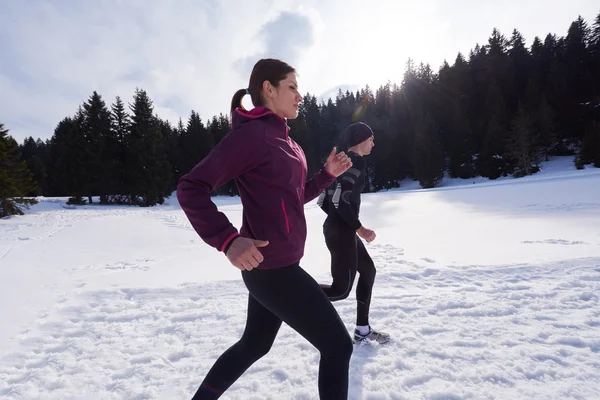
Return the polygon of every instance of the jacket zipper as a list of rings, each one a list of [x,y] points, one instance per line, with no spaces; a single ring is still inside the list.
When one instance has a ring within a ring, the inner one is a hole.
[[[290,226],[288,217],[285,205],[283,198],[281,200],[281,205],[285,220],[286,228],[288,236],[290,233]]]

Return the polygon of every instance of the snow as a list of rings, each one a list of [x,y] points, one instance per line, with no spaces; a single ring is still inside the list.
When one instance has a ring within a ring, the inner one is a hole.
[[[413,182],[391,191],[363,195],[361,221],[379,235],[373,243],[366,245],[378,269],[371,314],[372,325],[391,334],[393,340],[385,345],[356,345],[350,367],[350,399],[600,399],[600,169],[575,170],[572,157],[562,157],[543,164],[540,173],[520,179],[445,179],[440,188],[419,191]],[[64,209],[65,199],[44,198],[24,216],[0,219],[0,399],[190,399],[215,359],[239,338],[244,328],[247,294],[238,272],[223,256],[199,240],[173,196],[165,206],[147,208],[90,205]],[[222,398],[227,399],[317,399],[318,351],[284,324],[270,353],[251,367]],[[325,216],[313,201],[306,206],[309,235],[302,266],[320,282],[329,282],[329,258],[320,229]],[[242,208],[237,198],[216,198],[217,204],[239,228]],[[354,329],[355,294],[334,304],[350,330]]]

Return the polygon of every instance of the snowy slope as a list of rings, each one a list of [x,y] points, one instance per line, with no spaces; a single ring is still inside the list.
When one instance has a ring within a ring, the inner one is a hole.
[[[559,158],[543,165],[543,171],[529,178],[496,180],[445,180],[441,188],[420,191],[411,183],[397,190],[363,195],[362,223],[378,232],[378,239],[368,246],[378,269],[371,316],[373,325],[390,333],[394,341],[384,346],[356,346],[351,362],[350,399],[600,399],[600,169],[574,170],[571,158]],[[238,272],[222,255],[200,241],[173,197],[168,205],[146,209],[110,206],[61,207],[65,199],[43,199],[24,216],[0,220],[0,399],[189,399],[216,358],[242,334],[247,294]],[[257,363],[225,394],[224,399],[316,399],[318,353],[301,337],[284,325],[271,352]],[[305,207],[310,231],[302,266],[320,282],[328,282],[329,257],[320,231],[324,215],[313,201]],[[215,201],[238,227],[241,220],[241,206],[237,198],[220,198]],[[355,301],[354,296],[335,304],[349,330],[353,328]]]

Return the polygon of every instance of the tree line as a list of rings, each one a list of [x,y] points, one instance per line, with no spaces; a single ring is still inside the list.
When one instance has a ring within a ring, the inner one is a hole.
[[[486,44],[476,46],[466,55],[459,53],[451,66],[446,60],[436,73],[429,65],[407,62],[402,83],[386,83],[374,91],[367,86],[355,92],[339,91],[335,99],[319,100],[314,94],[306,93],[297,119],[288,121],[291,137],[304,148],[311,174],[320,167],[333,146],[343,147],[340,141],[345,127],[354,121],[364,121],[374,129],[376,145],[370,158],[367,191],[376,191],[398,187],[403,179],[417,179],[423,188],[436,187],[445,175],[458,178],[515,176],[520,177],[538,172],[541,161],[557,155],[573,155],[577,169],[589,164],[600,167],[600,12],[591,26],[581,17],[571,23],[566,35],[547,34],[543,39],[535,37],[530,47],[526,46],[525,39],[516,28],[509,37],[494,28]],[[180,119],[176,126],[158,117],[148,93],[138,88],[127,107],[119,96],[109,107],[99,93],[93,92],[74,114],[59,121],[50,140],[29,138],[19,145],[9,136],[6,128],[0,124],[0,216],[13,214],[33,201],[32,196],[69,196],[69,203],[83,204],[98,196],[101,204],[126,204],[144,206],[160,204],[175,190],[178,179],[208,154],[231,129],[228,116],[220,114],[204,122],[197,111],[191,111],[186,123]],[[236,195],[237,191],[233,181],[214,192],[220,195]]]

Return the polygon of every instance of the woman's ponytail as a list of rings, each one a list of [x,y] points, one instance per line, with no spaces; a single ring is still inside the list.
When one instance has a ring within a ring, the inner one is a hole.
[[[244,109],[242,102],[243,97],[248,93],[247,89],[241,89],[237,91],[236,91],[232,98],[230,112],[231,118],[233,118],[233,112],[234,114],[236,108],[240,107],[240,108]]]

